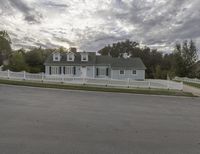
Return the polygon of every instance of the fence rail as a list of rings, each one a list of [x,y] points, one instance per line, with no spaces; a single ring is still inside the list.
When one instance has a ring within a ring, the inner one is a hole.
[[[35,81],[50,82],[57,83],[76,84],[81,84],[98,85],[114,87],[143,88],[150,88],[165,89],[182,90],[183,88],[183,83],[173,82],[175,81],[161,80],[150,80],[138,81],[130,79],[124,80],[119,80],[107,78],[101,78],[103,79],[97,78],[82,78],[65,76],[59,75],[55,76],[51,75],[46,75],[43,73],[35,74],[24,72],[26,71],[20,72],[13,72],[9,70],[5,71],[1,71],[0,69],[0,78],[18,80],[24,80]]]
[[[195,78],[191,79],[193,78],[181,77],[176,77],[173,79],[179,81],[183,82],[187,82],[200,84],[200,79]]]

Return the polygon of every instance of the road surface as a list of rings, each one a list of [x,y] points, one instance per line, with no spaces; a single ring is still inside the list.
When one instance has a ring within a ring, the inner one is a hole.
[[[126,94],[77,91],[46,89],[34,88],[0,85],[0,153],[3,154],[137,154],[195,154],[200,153],[200,98],[173,97]]]

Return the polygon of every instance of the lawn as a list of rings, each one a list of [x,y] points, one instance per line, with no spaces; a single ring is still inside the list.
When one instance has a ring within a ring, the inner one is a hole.
[[[182,82],[185,84],[193,87],[198,88],[200,89],[200,84],[196,83],[186,82]]]
[[[59,89],[78,90],[92,91],[107,92],[111,92],[124,93],[143,94],[156,95],[160,95],[179,96],[184,96],[193,97],[195,96],[191,93],[187,93],[182,91],[172,90],[154,89],[150,89],[134,88],[136,89],[129,88],[131,89],[125,88],[120,88],[108,87],[85,85],[70,85],[55,83],[44,83],[40,82],[24,81],[20,81],[4,80],[0,79],[0,84],[5,84],[21,86],[39,87],[44,88],[54,88]]]

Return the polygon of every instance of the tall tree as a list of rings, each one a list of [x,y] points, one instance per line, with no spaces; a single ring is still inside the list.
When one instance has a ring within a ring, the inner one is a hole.
[[[12,49],[11,48],[11,40],[7,32],[5,31],[0,31],[0,65],[3,65],[8,58],[11,53]]]
[[[146,77],[149,78],[155,78],[156,76],[156,66],[158,66],[159,65],[161,70],[163,70],[162,65],[163,56],[162,53],[158,52],[156,49],[152,50],[148,47],[141,48],[139,43],[133,41],[127,40],[123,42],[121,42],[115,43],[111,45],[106,46],[100,50],[99,51],[100,54],[103,55],[109,55],[113,57],[118,57],[122,56],[123,53],[127,53],[131,55],[132,58],[136,57],[140,57],[143,61],[147,68],[146,73]],[[167,77],[167,73],[164,73],[166,74],[165,77],[163,73],[162,75],[159,75],[163,78],[165,78]]]
[[[185,76],[189,77],[193,74],[192,69],[193,66],[196,62],[198,58],[196,45],[195,44],[192,40],[189,43],[186,39],[181,45],[181,43],[177,43],[175,47],[174,56],[174,67],[176,74],[176,75],[181,76]]]
[[[29,70],[31,73],[35,73],[44,72],[44,63],[46,59],[52,51],[51,49],[50,49],[35,48],[31,50],[27,52],[26,51],[25,58],[26,63],[29,67]]]
[[[25,58],[23,53],[19,52],[13,52],[9,58],[9,66],[8,64],[7,68],[13,71],[18,71],[16,72],[23,71],[28,71],[28,67],[25,61]]]

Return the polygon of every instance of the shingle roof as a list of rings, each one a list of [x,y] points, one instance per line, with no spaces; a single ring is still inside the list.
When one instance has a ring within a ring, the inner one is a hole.
[[[89,53],[88,54],[88,61],[86,62],[81,61],[81,54],[77,52],[76,54],[75,52],[75,57],[74,61],[67,61],[67,53],[61,53],[61,60],[59,61],[53,61],[53,54],[50,55],[45,62],[45,65],[51,64],[54,65],[64,65],[62,64],[69,65],[71,64],[76,65],[94,65],[96,60],[96,54],[91,52]]]
[[[95,65],[108,65],[112,67],[113,69],[124,68],[129,68],[140,69],[142,70],[147,69],[140,58],[130,58],[126,59],[122,58],[114,58],[110,56],[101,56],[97,55],[97,57],[95,53],[90,52],[88,58],[90,59],[86,62],[82,62],[81,60],[81,56],[80,53],[76,53],[75,56],[75,60],[73,61],[67,61],[67,54],[65,53],[61,53],[61,61],[57,62],[53,61],[53,55],[49,56],[46,61],[45,64],[46,65],[90,65],[88,66]]]

